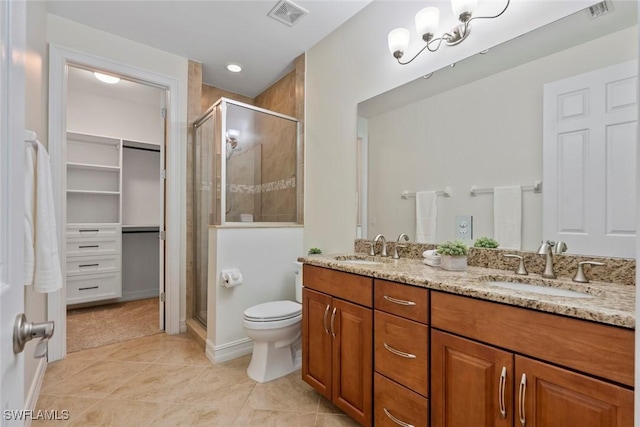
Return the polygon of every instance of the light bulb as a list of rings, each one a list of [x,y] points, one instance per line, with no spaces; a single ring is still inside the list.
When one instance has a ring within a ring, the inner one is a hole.
[[[415,19],[415,23],[417,32],[420,37],[426,42],[430,40],[433,36],[438,28],[439,22],[440,13],[438,8],[434,7],[428,7],[421,10],[416,14]]]
[[[408,30],[404,28],[396,28],[389,33],[388,38],[388,43],[389,49],[392,55],[397,59],[401,57],[409,45],[410,34]]]
[[[105,83],[110,84],[115,84],[119,82],[121,78],[114,76],[97,72],[93,72],[94,76],[99,80]]]
[[[469,20],[475,11],[477,7],[477,0],[451,0],[451,4],[454,16],[462,22],[465,22]]]
[[[236,73],[242,71],[242,67],[240,65],[236,64],[228,64],[226,68],[230,71]]]

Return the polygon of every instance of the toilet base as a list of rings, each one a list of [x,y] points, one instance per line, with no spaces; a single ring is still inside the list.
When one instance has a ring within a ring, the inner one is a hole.
[[[247,373],[250,378],[261,383],[265,383],[289,374],[301,368],[302,356],[301,347],[301,340],[299,335],[293,344],[284,346],[278,346],[279,342],[258,342],[254,341],[254,347],[251,361],[247,369]]]

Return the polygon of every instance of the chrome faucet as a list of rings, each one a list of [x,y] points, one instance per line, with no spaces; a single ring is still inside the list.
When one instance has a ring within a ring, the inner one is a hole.
[[[537,253],[541,255],[546,255],[546,259],[544,272],[542,274],[542,278],[549,278],[553,279],[556,278],[553,267],[553,249],[555,245],[555,242],[547,240],[546,242],[542,242],[539,248]]]
[[[554,248],[554,253],[557,254],[561,254],[566,251],[567,251],[568,248],[565,242],[561,241],[557,241]]]
[[[380,239],[382,242],[382,247],[380,255],[382,257],[386,257],[388,256],[386,244],[386,240],[382,234],[378,234],[375,238],[373,243],[377,243]]]
[[[400,257],[398,250],[400,248],[405,248],[408,246],[400,244],[401,239],[405,238],[404,239],[405,241],[409,241],[409,238],[407,234],[403,233],[402,233],[397,237],[397,242],[394,247],[394,253],[392,257],[394,259],[399,259]]]

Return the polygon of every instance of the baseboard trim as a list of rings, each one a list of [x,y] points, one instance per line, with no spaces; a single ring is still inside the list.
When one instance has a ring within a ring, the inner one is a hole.
[[[208,359],[214,363],[219,363],[234,359],[252,353],[253,351],[253,341],[247,338],[216,346],[207,338],[206,345],[206,355]]]
[[[37,403],[46,371],[48,363],[46,358],[41,358],[39,362],[32,382],[29,389],[25,402],[25,409],[35,411]],[[31,424],[29,420],[27,427]]]

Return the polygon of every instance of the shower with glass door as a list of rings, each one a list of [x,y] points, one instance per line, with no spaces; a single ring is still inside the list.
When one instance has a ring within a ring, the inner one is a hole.
[[[194,211],[193,220],[195,281],[194,286],[194,317],[206,326],[209,246],[209,227],[263,226],[290,224],[297,224],[301,202],[301,189],[298,183],[302,161],[298,135],[299,131],[298,120],[292,117],[221,97],[194,124]]]

